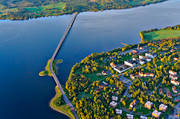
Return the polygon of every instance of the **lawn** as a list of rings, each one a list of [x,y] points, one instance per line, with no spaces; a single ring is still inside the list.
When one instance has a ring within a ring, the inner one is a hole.
[[[98,80],[102,80],[105,79],[105,76],[99,76],[95,75],[98,73],[93,73],[89,74],[85,74],[85,76],[88,78],[93,82]]]
[[[59,9],[59,10],[63,9],[63,8],[66,4],[62,2],[58,2],[60,3],[45,5],[47,6],[42,6],[43,10],[52,9]]]
[[[144,40],[145,41],[155,40],[164,39],[171,38],[180,37],[180,30],[172,30],[164,29],[166,30],[161,30],[157,31],[149,32],[143,34]]]
[[[37,14],[41,12],[49,12],[55,10],[53,9],[62,10],[64,8],[66,4],[62,2],[58,2],[60,3],[45,5],[45,6],[31,7],[26,7],[25,10],[26,10],[33,13],[37,13]]]

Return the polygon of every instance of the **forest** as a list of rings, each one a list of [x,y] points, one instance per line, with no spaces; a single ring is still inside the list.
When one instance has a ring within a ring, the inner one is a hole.
[[[0,19],[20,20],[27,19],[35,18],[39,17],[54,16],[65,14],[71,14],[75,12],[94,11],[99,11],[111,9],[118,9],[131,8],[133,7],[146,5],[159,2],[165,1],[167,0],[1,0],[0,3]]]

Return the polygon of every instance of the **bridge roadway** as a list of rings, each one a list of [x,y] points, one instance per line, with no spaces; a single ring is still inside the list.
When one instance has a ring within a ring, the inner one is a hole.
[[[64,99],[65,103],[68,104],[71,109],[71,110],[73,114],[76,119],[79,119],[78,116],[75,111],[73,106],[69,100],[64,92],[64,91],[56,75],[53,70],[53,65],[52,65],[55,58],[57,56],[58,52],[60,49],[63,43],[63,42],[66,38],[73,25],[73,24],[75,21],[78,14],[79,13],[75,13],[71,21],[67,27],[58,45],[56,49],[53,54],[52,58],[51,59],[50,66],[50,70],[53,78],[55,82],[62,94]]]

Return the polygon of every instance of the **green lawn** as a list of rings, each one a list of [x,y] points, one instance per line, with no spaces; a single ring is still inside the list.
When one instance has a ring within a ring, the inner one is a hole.
[[[56,4],[51,4],[43,6],[33,7],[29,7],[25,8],[26,10],[30,12],[37,13],[44,11],[49,12],[47,11],[52,11],[53,9],[62,10],[63,8],[63,6],[64,8],[66,4],[62,2],[60,2]]]
[[[43,10],[52,9],[53,7],[53,9],[57,8],[55,9],[60,9],[61,10],[66,4],[62,2],[60,2],[56,4],[51,4],[44,6],[42,6]]]
[[[157,31],[149,32],[143,34],[144,40],[145,41],[155,40],[164,39],[171,38],[180,37],[180,30],[171,30],[165,29],[167,30],[161,30]]]
[[[95,75],[98,73],[93,73],[89,74],[85,74],[85,76],[88,78],[93,82],[98,80],[102,80],[105,79],[105,76],[99,76]]]

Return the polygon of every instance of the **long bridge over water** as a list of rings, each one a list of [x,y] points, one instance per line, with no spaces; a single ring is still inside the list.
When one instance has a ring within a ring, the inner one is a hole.
[[[52,58],[51,56],[50,69],[51,73],[54,80],[56,84],[61,92],[63,97],[66,104],[68,104],[71,109],[71,110],[73,114],[76,119],[79,119],[78,116],[75,111],[73,106],[70,101],[67,97],[66,94],[65,94],[63,89],[56,75],[53,70],[53,66],[52,65],[55,58],[60,50],[60,47],[61,49],[63,43],[72,27],[75,21],[78,14],[79,13],[75,13],[71,21],[67,27],[59,43],[58,44],[58,45],[55,51],[54,52]]]

